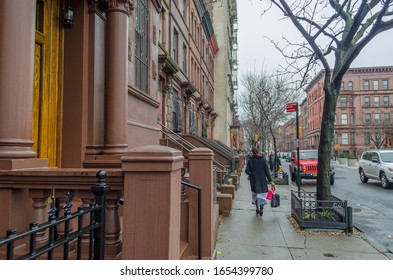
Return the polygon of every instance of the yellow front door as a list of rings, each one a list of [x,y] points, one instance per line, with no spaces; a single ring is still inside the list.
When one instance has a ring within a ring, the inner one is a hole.
[[[34,78],[33,117],[33,133],[32,137],[35,144],[33,147],[36,151],[39,158],[48,158],[49,166],[60,166],[61,132],[61,120],[62,116],[61,109],[62,66],[63,48],[63,31],[60,24],[62,0],[36,0],[37,4],[36,13],[35,47]]]

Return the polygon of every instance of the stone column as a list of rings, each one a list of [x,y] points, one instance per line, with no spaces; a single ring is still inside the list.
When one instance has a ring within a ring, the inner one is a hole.
[[[36,158],[36,153],[32,148],[33,144],[32,137],[32,114],[33,92],[34,60],[35,23],[36,7],[36,1],[26,0],[12,1],[14,0],[2,0],[0,3],[0,40],[1,44],[0,53],[0,157],[0,169],[9,169],[26,167],[30,162],[28,159]]]
[[[127,129],[128,75],[128,34],[129,18],[131,10],[134,7],[130,0],[106,0],[107,8],[107,31],[106,44],[107,48],[106,71],[107,75],[106,80],[107,84],[107,88],[105,104],[105,125],[104,154],[113,155],[122,154],[126,151],[128,146],[127,141]]]
[[[202,187],[202,257],[210,259],[215,258],[216,228],[218,225],[218,207],[213,202],[213,189],[214,185],[213,178],[213,161],[214,155],[213,151],[207,148],[194,148],[189,153],[189,183]],[[190,200],[195,201],[195,191],[190,194]]]
[[[122,168],[125,174],[124,183],[124,206],[123,229],[123,260],[129,260],[133,259],[144,260],[164,259],[180,259],[180,224],[181,202],[181,169],[183,166],[183,157],[180,151],[168,147],[157,145],[151,145],[136,148],[126,152],[122,158]]]

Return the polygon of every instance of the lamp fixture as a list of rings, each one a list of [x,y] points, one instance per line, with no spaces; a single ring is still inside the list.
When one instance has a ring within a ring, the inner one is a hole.
[[[64,26],[68,28],[71,28],[74,24],[74,13],[72,8],[68,5],[67,5],[64,10],[63,14],[64,20]]]

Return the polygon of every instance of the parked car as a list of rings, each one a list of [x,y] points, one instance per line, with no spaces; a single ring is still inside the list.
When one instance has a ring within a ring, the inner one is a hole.
[[[300,171],[300,179],[317,179],[318,159],[318,150],[300,150],[299,153],[300,163],[299,161]],[[292,182],[295,182],[297,178],[297,167],[298,163],[297,156],[297,151],[292,151],[291,156],[289,168],[290,177]],[[331,166],[330,171],[330,185],[334,185],[334,177],[335,173],[333,168]]]
[[[370,150],[363,152],[363,153],[359,162],[359,174],[361,182],[367,183],[369,179],[372,179],[380,181],[383,188],[387,189],[393,187],[393,150],[391,149],[389,150]]]

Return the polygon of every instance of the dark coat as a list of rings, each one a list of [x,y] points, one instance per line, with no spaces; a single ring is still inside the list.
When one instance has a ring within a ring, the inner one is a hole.
[[[271,184],[272,180],[267,162],[265,158],[259,155],[253,155],[247,163],[245,174],[249,175],[251,187],[252,192],[257,193],[264,193],[268,192],[268,182]]]

